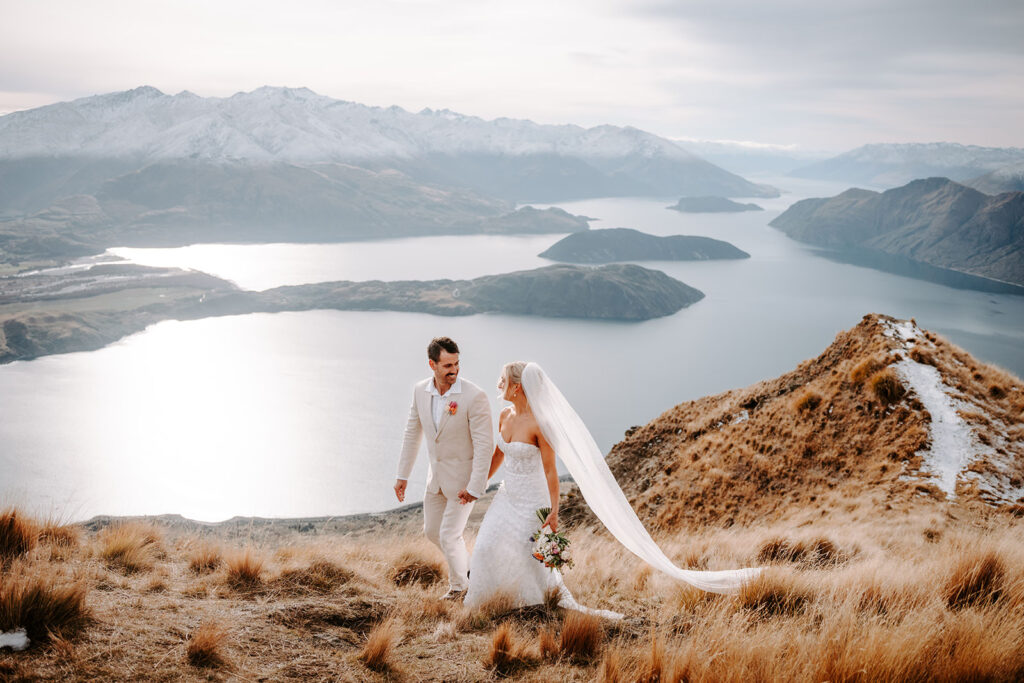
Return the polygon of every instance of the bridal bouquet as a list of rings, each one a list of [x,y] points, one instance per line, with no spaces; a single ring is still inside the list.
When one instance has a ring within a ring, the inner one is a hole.
[[[532,556],[549,568],[561,571],[566,567],[571,568],[574,564],[569,547],[570,542],[566,536],[561,533],[552,532],[548,526],[544,526],[532,535],[530,539],[533,543]],[[542,525],[550,512],[550,508],[542,508],[537,510],[537,515]]]

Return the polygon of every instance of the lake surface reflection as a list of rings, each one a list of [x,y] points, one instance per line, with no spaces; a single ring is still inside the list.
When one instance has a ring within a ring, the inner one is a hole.
[[[448,333],[463,346],[463,374],[492,393],[500,365],[512,359],[533,359],[543,364],[593,430],[599,445],[609,449],[629,426],[644,423],[678,403],[776,376],[824,350],[838,331],[854,326],[869,311],[913,318],[985,359],[1024,375],[1024,297],[959,290],[826,260],[767,227],[767,222],[798,197],[790,195],[764,203],[766,212],[722,215],[667,212],[668,200],[613,199],[560,204],[568,211],[601,218],[592,227],[631,227],[657,234],[700,234],[728,240],[753,256],[744,261],[648,264],[704,291],[708,298],[672,317],[632,324],[490,315],[455,318],[403,313],[314,311],[163,323],[97,352],[69,354],[0,366],[0,499],[76,519],[99,514],[177,513],[213,521],[236,515],[289,516],[341,514],[384,509],[397,505],[390,490],[413,382],[427,374],[424,346],[431,336]],[[324,245],[200,245],[183,249],[115,250],[136,262],[199,268],[253,289],[326,280],[466,278],[547,264],[535,255],[561,236],[495,237],[472,236]],[[411,482],[412,499],[421,495],[426,468],[422,456]],[[842,187],[804,184],[799,196],[836,194]]]

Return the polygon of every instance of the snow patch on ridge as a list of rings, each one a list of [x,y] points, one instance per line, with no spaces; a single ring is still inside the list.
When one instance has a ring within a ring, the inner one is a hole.
[[[979,442],[967,422],[960,415],[958,411],[968,406],[963,402],[952,397],[951,390],[944,382],[940,372],[936,367],[914,361],[904,351],[926,338],[913,321],[885,321],[883,335],[903,342],[902,349],[894,352],[900,360],[892,366],[905,385],[915,394],[930,416],[929,431],[931,444],[918,454],[923,458],[923,469],[937,479],[938,485],[949,498],[955,498],[957,479],[979,455],[993,451]]]
[[[955,497],[957,478],[976,456],[979,450],[977,442],[970,428],[957,412],[961,403],[951,398],[939,372],[935,367],[904,358],[893,366],[904,383],[912,389],[931,417],[929,428],[931,445],[923,452],[924,468],[937,478],[939,487],[951,498]]]

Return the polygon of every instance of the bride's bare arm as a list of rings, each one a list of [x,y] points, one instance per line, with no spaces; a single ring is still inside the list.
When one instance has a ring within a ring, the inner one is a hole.
[[[499,446],[496,446],[492,455],[490,467],[487,478],[489,481],[500,467],[504,459],[504,455]],[[500,431],[503,424],[510,411],[510,408],[505,408],[499,415],[498,425],[499,435],[500,437]]]
[[[551,510],[544,524],[550,527],[553,532],[557,532],[559,496],[560,491],[554,450],[538,430],[537,436],[544,472],[548,486]]]

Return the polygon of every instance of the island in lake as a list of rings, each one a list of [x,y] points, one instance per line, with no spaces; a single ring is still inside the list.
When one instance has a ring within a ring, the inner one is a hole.
[[[659,271],[625,263],[595,267],[560,265],[466,280],[333,282],[280,287],[258,292],[241,290],[231,283],[209,275],[175,269],[110,263],[75,269],[62,269],[0,279],[0,363],[63,352],[95,350],[164,319],[190,320],[225,315],[322,309],[407,311],[453,316],[487,313],[610,320],[637,321],[670,315],[702,299],[705,294]]]
[[[554,260],[573,263],[608,263],[620,261],[640,261],[651,260],[674,261],[750,258],[749,254],[727,242],[706,237],[677,235],[661,237],[626,228],[592,230],[571,234],[556,243],[539,255]]]
[[[699,197],[683,197],[674,205],[666,208],[687,213],[724,213],[754,211],[763,211],[762,207],[753,203],[739,203],[723,197],[711,196],[703,196]]]

